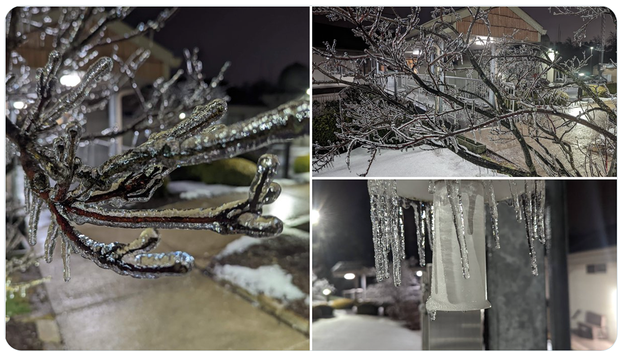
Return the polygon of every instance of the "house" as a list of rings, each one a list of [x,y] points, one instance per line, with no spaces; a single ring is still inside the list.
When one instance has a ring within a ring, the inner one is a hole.
[[[89,62],[83,65],[78,62],[78,71],[65,70],[60,74],[69,76],[73,75],[79,77],[81,73],[87,70],[90,64],[96,61],[98,57],[111,57],[114,53],[122,60],[127,60],[138,50],[150,50],[150,55],[136,72],[135,79],[139,87],[151,83],[160,77],[170,78],[172,70],[178,68],[182,62],[181,58],[177,57],[170,51],[145,36],[138,36],[130,39],[96,47],[91,52],[96,54]],[[123,107],[134,94],[133,90],[129,88],[117,92],[108,98],[108,102],[105,109],[93,111],[86,115],[87,121],[85,134],[97,133],[108,128],[120,127],[129,121],[124,121],[124,110],[129,109]],[[40,37],[38,32],[32,32],[27,37],[26,42],[14,51],[23,57],[28,66],[35,68],[44,67],[47,62],[49,53],[54,49],[53,42],[55,37],[49,36]],[[90,143],[88,147],[81,148],[79,156],[89,165],[96,166],[108,159],[109,155],[121,153],[125,149],[124,144],[130,144],[134,136],[128,135],[125,139],[121,137],[111,140],[97,140]],[[105,37],[118,38],[125,34],[132,32],[134,28],[121,21],[109,23],[104,32]],[[59,16],[58,11],[52,10],[48,15],[53,19]],[[119,72],[120,65],[115,63],[113,68],[114,72]],[[36,69],[32,69],[30,74],[34,74]]]

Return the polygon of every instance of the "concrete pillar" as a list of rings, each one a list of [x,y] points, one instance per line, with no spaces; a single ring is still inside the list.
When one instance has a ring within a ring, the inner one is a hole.
[[[550,332],[553,350],[571,350],[569,298],[568,271],[567,257],[568,253],[568,238],[565,187],[565,181],[546,181],[546,200],[547,204],[546,215],[546,233],[551,236],[548,252],[548,277],[550,317]]]
[[[536,349],[547,350],[547,316],[545,274],[544,263],[544,248],[539,242],[535,241],[539,274],[537,277],[532,275],[525,228],[524,224],[516,221],[514,208],[502,202],[498,204],[500,240],[500,249],[494,249],[491,222],[491,216],[487,216],[486,232],[487,242],[487,255],[488,299],[493,307],[485,311],[485,337],[486,349],[496,349],[500,350],[515,349],[531,350]]]

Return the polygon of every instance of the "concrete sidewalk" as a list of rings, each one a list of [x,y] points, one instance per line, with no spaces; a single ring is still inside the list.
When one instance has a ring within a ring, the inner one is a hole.
[[[196,260],[196,267],[189,275],[182,277],[165,277],[153,280],[142,280],[121,276],[111,271],[98,268],[95,264],[76,255],[71,256],[71,282],[63,282],[63,267],[58,246],[52,264],[41,263],[40,268],[43,276],[52,276],[46,287],[66,349],[299,349],[309,349],[309,341],[306,336],[292,329],[233,293],[225,289],[201,273],[211,258],[239,236],[222,236],[208,231],[162,230],[161,243],[155,251],[160,252],[180,250],[190,253]],[[265,213],[279,214],[286,219],[309,213],[309,184],[284,187],[280,200],[271,207],[266,208]],[[84,225],[78,229],[97,241],[108,242],[117,241],[128,242],[139,236],[140,230],[132,230]],[[247,194],[233,194],[210,199],[203,199],[177,204],[176,207],[214,206],[235,199],[244,198]],[[40,227],[38,252],[43,253],[42,246],[47,228]]]

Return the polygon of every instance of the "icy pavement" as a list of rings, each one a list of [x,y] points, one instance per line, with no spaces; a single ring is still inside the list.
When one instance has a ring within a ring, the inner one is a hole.
[[[336,318],[322,319],[312,324],[312,349],[317,350],[420,350],[422,346],[421,331],[410,330],[403,326],[401,322],[393,320],[387,317],[347,314],[343,311],[335,310]]]
[[[475,165],[463,159],[447,149],[439,149],[433,150],[421,148],[408,151],[384,150],[378,153],[369,170],[368,177],[464,177],[498,176],[497,174],[487,169]],[[364,149],[360,148],[352,151],[351,156],[351,171],[346,167],[346,154],[342,154],[333,161],[333,167],[328,167],[313,175],[317,177],[353,177],[366,172],[370,156]]]
[[[92,262],[75,255],[71,257],[71,281],[63,282],[63,266],[58,246],[52,264],[41,263],[40,268],[43,276],[50,276],[52,280],[45,285],[66,349],[293,349],[309,349],[309,341],[307,337],[228,290],[200,272],[212,257],[223,250],[226,245],[240,237],[240,235],[224,236],[208,231],[178,230],[162,230],[161,242],[155,251],[160,252],[184,250],[196,258],[196,268],[189,274],[182,277],[165,277],[153,280],[144,280],[121,276],[109,270],[100,269]],[[306,186],[284,187],[281,197],[284,203],[276,202],[272,211],[281,211],[285,214],[293,213],[297,209],[308,212],[309,202],[307,195],[310,189]],[[137,237],[140,230],[110,228],[85,225],[79,228],[84,233],[99,241],[108,242],[116,241],[127,242]],[[176,207],[212,206],[243,198],[247,194],[227,194],[217,198],[196,200],[175,204]],[[47,226],[43,217],[39,229],[39,243],[35,250],[41,254]],[[272,210],[267,205],[266,212]]]

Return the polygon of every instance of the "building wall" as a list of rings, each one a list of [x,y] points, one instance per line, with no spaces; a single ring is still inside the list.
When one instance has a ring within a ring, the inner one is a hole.
[[[615,341],[617,334],[617,278],[616,247],[610,247],[605,249],[594,250],[570,254],[568,258],[569,289],[570,305],[570,315],[572,316],[577,310],[581,310],[581,314],[571,321],[571,328],[576,329],[578,321],[584,321],[586,311],[591,311],[606,316],[607,320],[608,333],[610,341]],[[596,273],[588,274],[586,266],[589,264],[599,264],[605,262],[607,267],[605,273]]]
[[[505,35],[513,35],[514,39],[525,40],[532,42],[540,42],[540,34],[530,25],[516,14],[510,9],[506,7],[499,7],[491,10],[488,16],[490,24],[490,29],[492,37],[502,37]],[[488,36],[488,28],[481,20],[473,25],[472,31],[472,35]],[[467,33],[469,27],[473,20],[473,17],[466,17],[457,23],[457,30],[462,33]]]

